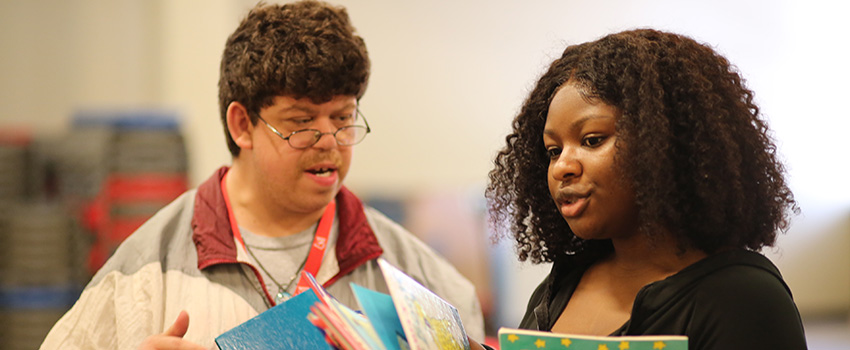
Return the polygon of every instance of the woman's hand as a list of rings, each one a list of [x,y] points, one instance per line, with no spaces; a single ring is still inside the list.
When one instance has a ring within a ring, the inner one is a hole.
[[[470,350],[486,350],[480,343],[468,337],[468,339],[470,346]]]

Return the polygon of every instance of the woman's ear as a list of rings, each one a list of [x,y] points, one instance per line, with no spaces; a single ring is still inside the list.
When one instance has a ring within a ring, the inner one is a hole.
[[[251,149],[253,142],[252,134],[254,130],[254,125],[251,121],[247,110],[244,105],[238,102],[231,102],[227,109],[226,116],[228,131],[231,137],[238,146],[242,149]]]

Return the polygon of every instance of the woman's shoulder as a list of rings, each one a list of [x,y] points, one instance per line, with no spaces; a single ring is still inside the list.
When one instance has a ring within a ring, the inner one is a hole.
[[[708,297],[715,296],[722,298],[728,291],[735,291],[739,299],[747,294],[762,295],[766,293],[784,295],[791,299],[791,292],[781,275],[779,269],[765,256],[756,252],[744,250],[732,250],[711,255],[680,272],[681,277],[690,277],[696,288]]]
[[[688,288],[692,306],[689,329],[695,343],[718,343],[730,345],[746,343],[755,346],[768,344],[785,345],[805,343],[800,318],[790,290],[775,265],[768,259],[759,253],[742,250],[716,254],[707,258],[691,271],[693,278]],[[788,349],[798,349],[796,345]]]

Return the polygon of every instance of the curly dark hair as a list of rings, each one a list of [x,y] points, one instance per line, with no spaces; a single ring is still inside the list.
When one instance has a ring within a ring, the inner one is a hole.
[[[497,227],[508,227],[518,245],[519,260],[535,263],[557,261],[565,255],[593,259],[613,250],[609,240],[583,240],[575,236],[557,209],[550,195],[546,178],[549,162],[542,136],[550,102],[560,86],[569,81],[586,95],[618,108],[623,114],[617,121],[618,151],[615,161],[622,177],[634,187],[640,231],[650,235],[654,228],[662,228],[676,237],[681,247],[695,248],[710,254],[720,250],[735,247],[756,250],[773,245],[778,231],[788,231],[790,212],[800,212],[784,177],[785,169],[777,157],[777,151],[767,125],[737,69],[710,47],[685,36],[649,29],[639,29],[612,34],[595,41],[567,47],[560,58],[554,61],[539,80],[513,122],[513,131],[506,138],[506,146],[497,154],[486,191],[492,224]]]
[[[230,103],[236,101],[245,105],[254,124],[261,109],[272,105],[275,97],[284,95],[298,99],[306,97],[316,103],[324,103],[339,95],[362,97],[366,89],[370,72],[370,63],[364,40],[356,32],[345,9],[316,1],[302,1],[283,5],[268,5],[261,3],[254,7],[227,40],[221,61],[219,87],[219,101],[221,117],[229,149],[233,156],[237,156],[240,151],[227,130],[226,113]]]

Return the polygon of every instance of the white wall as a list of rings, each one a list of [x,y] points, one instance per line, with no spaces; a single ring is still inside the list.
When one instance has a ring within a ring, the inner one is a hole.
[[[832,1],[708,1],[699,3],[670,0],[644,1],[454,1],[444,0],[418,1],[342,0],[367,43],[373,63],[373,75],[361,108],[375,130],[358,148],[348,185],[363,194],[406,194],[438,189],[465,189],[484,186],[491,161],[526,93],[544,68],[568,44],[594,39],[608,32],[634,27],[651,26],[685,33],[713,45],[740,68],[772,124],[789,166],[791,183],[805,214],[771,257],[781,266],[802,311],[821,312],[850,309],[850,188],[845,181],[848,171],[845,135],[850,126],[850,116],[844,102],[848,78],[847,21],[848,6]],[[75,109],[97,107],[162,107],[180,112],[191,158],[191,181],[196,184],[229,159],[218,120],[216,87],[218,64],[224,40],[254,1],[200,0],[75,0],[0,0],[0,73],[0,124],[24,124],[44,133],[61,131]],[[518,292],[513,305],[522,308],[530,286]]]

